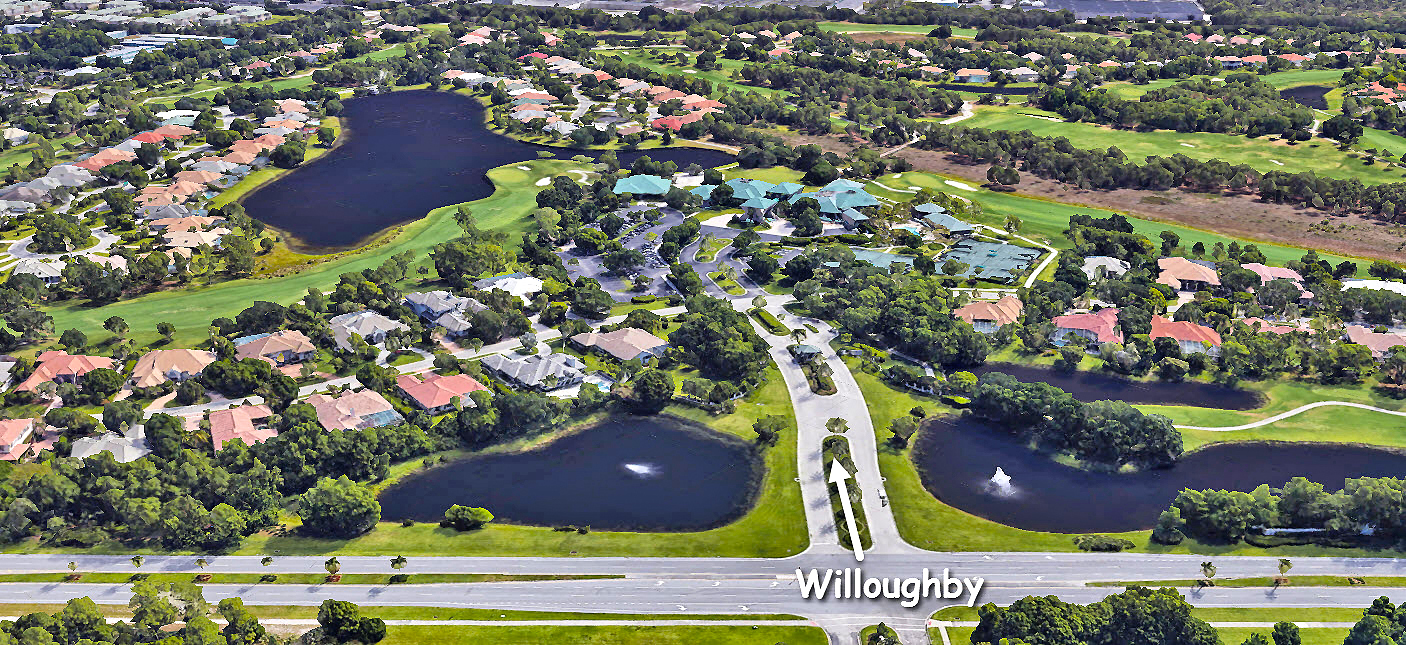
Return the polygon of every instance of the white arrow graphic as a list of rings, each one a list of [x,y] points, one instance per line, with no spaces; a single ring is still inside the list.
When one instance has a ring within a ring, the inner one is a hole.
[[[862,545],[857,527],[853,509],[847,493],[846,481],[852,476],[835,458],[832,462],[829,482],[836,485],[844,514],[846,523],[851,539],[852,547],[857,561],[863,561],[864,557]]]

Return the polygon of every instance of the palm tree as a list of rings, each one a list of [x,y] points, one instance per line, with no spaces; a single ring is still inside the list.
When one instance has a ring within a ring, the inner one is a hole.
[[[140,555],[136,555],[131,558],[131,562],[133,563],[134,567],[140,568],[144,561],[144,557]]]
[[[802,342],[807,337],[807,331],[802,328],[795,328],[791,330],[790,335],[793,341],[798,344]]]
[[[407,559],[403,556],[397,556],[390,560],[390,565],[394,570],[399,570],[405,567],[408,563]]]
[[[1287,583],[1287,573],[1293,568],[1293,564],[1289,558],[1279,558],[1277,568],[1281,578],[1283,578]]]
[[[200,558],[195,561],[196,566],[202,569],[208,567],[209,563],[205,558]]]
[[[76,561],[70,561],[67,565],[71,572],[72,571],[76,571],[77,564]]]
[[[1202,575],[1205,577],[1205,586],[1214,586],[1213,579],[1216,574],[1217,570],[1214,564],[1209,561],[1204,561],[1200,566]]]
[[[274,560],[272,556],[265,556],[260,561],[262,566],[268,566],[272,564]]]
[[[337,575],[341,568],[338,560],[335,556],[328,559],[325,563],[325,569],[328,571],[329,575]]]

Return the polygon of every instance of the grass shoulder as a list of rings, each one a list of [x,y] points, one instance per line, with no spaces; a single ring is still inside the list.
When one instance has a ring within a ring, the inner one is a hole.
[[[715,431],[753,441],[752,423],[766,415],[781,415],[789,421],[777,444],[765,450],[762,457],[766,469],[754,508],[736,522],[710,531],[679,533],[653,533],[594,531],[584,534],[555,531],[548,527],[491,524],[480,531],[460,533],[431,524],[402,525],[383,521],[372,533],[350,540],[331,540],[259,534],[244,541],[239,554],[306,554],[373,555],[395,552],[407,555],[552,556],[604,556],[673,557],[694,556],[783,557],[801,552],[808,544],[800,492],[793,482],[797,476],[795,422],[787,391],[775,366],[765,372],[766,382],[748,397],[739,401],[735,413],[717,416],[696,408],[675,405],[666,409],[667,413],[707,425]],[[408,473],[415,467],[402,465]]]

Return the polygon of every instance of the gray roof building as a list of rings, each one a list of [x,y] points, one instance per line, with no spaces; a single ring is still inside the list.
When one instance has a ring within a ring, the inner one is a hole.
[[[332,329],[335,342],[340,349],[347,351],[352,350],[351,339],[353,334],[361,336],[364,341],[370,344],[379,344],[384,340],[388,332],[398,329],[409,329],[408,325],[388,318],[374,311],[365,310],[332,317],[329,322]]]
[[[584,377],[585,365],[581,360],[568,354],[557,353],[544,356],[536,355],[514,358],[499,354],[490,355],[481,360],[481,365],[492,372],[501,379],[515,386],[544,390],[557,389],[580,383]],[[556,377],[555,383],[549,388],[546,383],[551,375]]]

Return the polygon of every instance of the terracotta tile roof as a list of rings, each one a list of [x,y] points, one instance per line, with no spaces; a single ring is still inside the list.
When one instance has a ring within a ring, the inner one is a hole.
[[[0,445],[7,446],[14,446],[24,439],[32,432],[36,420],[32,418],[20,419],[0,420]]]
[[[197,130],[176,124],[169,124],[157,128],[153,132],[160,134],[169,138],[179,138],[196,134]]]
[[[1252,317],[1241,320],[1252,330],[1259,332],[1265,332],[1279,334],[1284,334],[1297,331],[1306,331],[1312,334],[1312,330],[1306,329],[1291,325],[1269,321],[1256,317]]]
[[[1122,335],[1118,324],[1117,309],[1103,309],[1096,313],[1083,313],[1058,316],[1052,320],[1057,329],[1073,329],[1090,331],[1096,335],[1098,342],[1122,342]]]
[[[1220,280],[1215,270],[1204,265],[1196,263],[1181,257],[1164,257],[1158,259],[1159,275],[1156,282],[1170,286],[1175,289],[1181,289],[1183,281],[1195,281],[1204,282],[1210,285],[1221,285]]]
[[[1151,323],[1150,338],[1154,339],[1164,337],[1172,338],[1181,341],[1209,343],[1213,346],[1219,346],[1222,341],[1221,337],[1214,329],[1187,321],[1176,321],[1159,316],[1153,316]]]
[[[460,374],[449,376],[432,374],[422,379],[414,375],[404,375],[397,378],[397,386],[423,409],[430,410],[450,405],[455,397],[459,398],[462,404],[468,407],[473,407],[473,402],[468,399],[468,393],[487,389],[484,385],[468,375]]]
[[[355,392],[346,392],[335,398],[319,392],[306,399],[316,410],[319,423],[328,430],[343,430],[362,429],[384,425],[395,422],[401,418],[395,411],[393,406],[377,392],[368,389]]]
[[[58,377],[78,377],[98,368],[113,369],[115,364],[112,358],[80,355],[70,355],[62,351],[52,350],[41,353],[37,358],[39,364],[33,373],[17,387],[15,391],[32,391],[40,384],[51,381]]]
[[[982,301],[972,302],[953,311],[954,316],[970,323],[978,321],[991,321],[999,327],[1017,321],[1023,309],[1023,304],[1016,296],[1007,295],[997,301]]]
[[[237,346],[236,351],[236,357],[240,359],[262,357],[286,351],[294,353],[302,353],[315,351],[315,347],[308,337],[298,330],[283,330],[262,337]]]
[[[628,327],[605,333],[587,332],[571,337],[572,341],[584,347],[599,349],[622,361],[627,361],[635,358],[644,353],[655,353],[668,346],[669,342],[641,329]]]
[[[133,369],[133,382],[136,387],[153,387],[169,381],[168,374],[174,371],[190,375],[200,374],[205,367],[217,359],[216,355],[211,352],[188,349],[152,350],[139,358]]]
[[[212,442],[216,451],[220,450],[225,443],[238,440],[250,445],[262,442],[277,435],[277,431],[272,428],[261,428],[254,422],[269,418],[273,412],[265,405],[245,405],[210,413],[210,430]]]
[[[1406,335],[1390,333],[1377,333],[1364,326],[1352,325],[1345,328],[1347,338],[1350,342],[1368,347],[1375,357],[1383,357],[1392,347],[1406,345]]]

